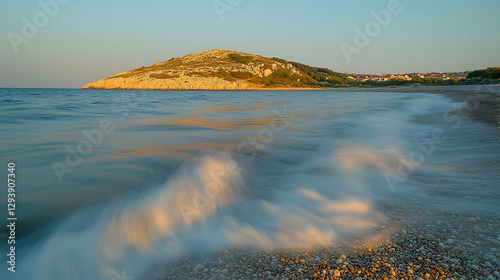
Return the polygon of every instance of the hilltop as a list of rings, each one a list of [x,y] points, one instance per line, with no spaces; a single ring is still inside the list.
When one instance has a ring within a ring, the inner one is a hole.
[[[277,58],[269,58],[258,55],[228,50],[214,49],[177,58],[117,74],[85,85],[83,89],[133,89],[156,90],[246,90],[284,88],[305,88],[327,86],[336,86],[348,84],[349,80],[346,75],[323,68],[318,68],[295,62],[290,62]]]

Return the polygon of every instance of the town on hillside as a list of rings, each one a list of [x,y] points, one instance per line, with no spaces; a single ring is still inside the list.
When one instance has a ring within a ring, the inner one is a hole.
[[[403,81],[410,81],[414,78],[436,79],[443,80],[453,80],[466,79],[467,75],[472,71],[466,71],[462,72],[458,72],[440,73],[436,72],[428,73],[418,73],[396,74],[352,74],[346,73],[347,77],[358,82],[375,81],[379,82],[380,81],[400,80]]]

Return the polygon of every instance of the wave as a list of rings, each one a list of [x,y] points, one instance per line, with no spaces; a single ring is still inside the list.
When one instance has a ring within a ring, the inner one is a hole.
[[[214,253],[223,248],[233,247],[274,248],[311,248],[331,245],[340,239],[368,232],[385,221],[384,216],[374,210],[374,178],[382,178],[374,174],[396,168],[403,157],[396,151],[380,151],[374,148],[347,146],[319,156],[292,168],[283,170],[280,175],[269,179],[271,184],[280,184],[281,188],[260,189],[247,185],[245,178],[249,172],[240,165],[228,151],[200,157],[184,167],[166,183],[138,196],[124,197],[107,205],[96,206],[92,209],[82,209],[70,217],[38,244],[25,249],[19,266],[32,269],[20,269],[16,275],[17,279],[113,279],[117,273],[125,269],[129,275],[146,275],[155,263],[169,264],[184,256],[202,253]],[[267,191],[266,195],[258,195],[256,191]]]

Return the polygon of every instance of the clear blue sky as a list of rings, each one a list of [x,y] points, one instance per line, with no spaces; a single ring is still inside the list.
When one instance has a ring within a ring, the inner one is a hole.
[[[401,0],[402,13],[392,16],[390,23],[371,39],[371,43],[352,56],[349,64],[339,46],[343,41],[354,46],[355,27],[363,28],[374,19],[370,11],[386,10],[390,0],[318,0],[314,1],[276,0],[218,0],[223,3],[241,3],[223,14],[222,21],[214,7],[214,0],[146,0],[142,1],[120,0],[68,0],[33,37],[18,46],[19,52],[15,54],[8,33],[22,36],[23,16],[33,23],[33,16],[43,10],[38,1],[0,1],[0,87],[80,87],[89,82],[121,72],[192,53],[215,48],[238,50],[267,56],[275,56],[316,66],[323,66],[339,72],[362,73],[390,73],[470,70],[500,65],[500,19],[500,0],[467,1],[461,0]]]

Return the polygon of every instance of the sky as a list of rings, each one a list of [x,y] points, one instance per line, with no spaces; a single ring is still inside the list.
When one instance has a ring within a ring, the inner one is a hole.
[[[92,81],[175,57],[216,48],[233,50],[280,58],[349,73],[372,73],[449,72],[479,69],[500,65],[500,19],[500,0],[469,1],[457,0],[313,0],[309,1],[281,0],[147,0],[140,1],[124,0],[54,0],[24,1],[2,0],[0,4],[0,87],[34,87],[79,88]]]

